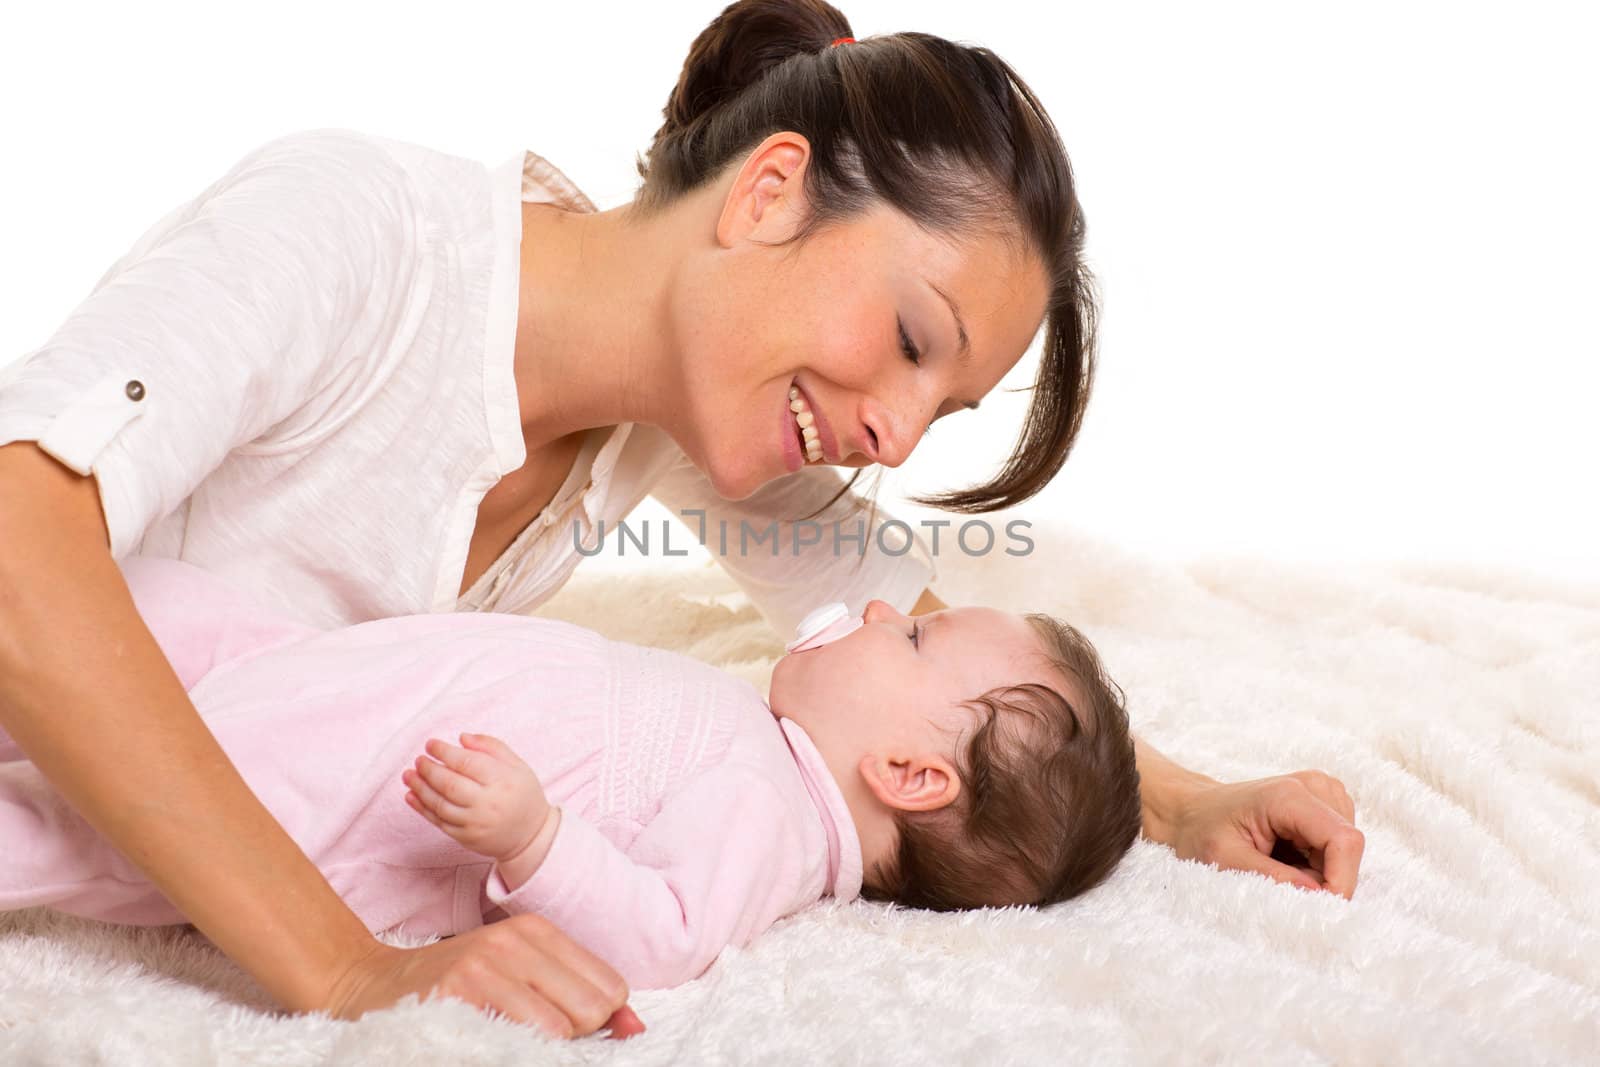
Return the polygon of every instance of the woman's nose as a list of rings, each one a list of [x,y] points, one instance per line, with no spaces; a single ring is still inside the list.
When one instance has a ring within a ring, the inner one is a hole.
[[[887,417],[881,417],[866,424],[866,434],[862,450],[870,461],[889,468],[898,468],[908,457],[909,450],[901,443],[904,437]]]
[[[889,468],[897,468],[906,461],[926,428],[925,416],[909,407],[892,408],[887,405],[869,403],[862,412],[863,434],[859,449],[870,461]]]

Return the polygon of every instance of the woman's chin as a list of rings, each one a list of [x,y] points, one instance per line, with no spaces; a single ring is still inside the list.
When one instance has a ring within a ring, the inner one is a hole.
[[[716,462],[721,457],[712,457],[710,466],[705,468],[708,479],[720,496],[729,501],[741,501],[756,492],[772,475],[752,467],[749,462],[751,456],[731,457],[728,462]]]

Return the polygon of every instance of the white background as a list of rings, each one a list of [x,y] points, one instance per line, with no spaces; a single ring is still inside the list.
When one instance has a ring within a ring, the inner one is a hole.
[[[1600,579],[1600,506],[1595,502],[1600,286],[1600,33],[1580,5],[1267,4],[1170,5],[857,1],[843,6],[858,37],[914,29],[994,48],[1035,88],[1062,133],[1078,176],[1103,303],[1101,374],[1079,448],[1054,484],[1015,516],[1059,516],[1135,550],[1166,554],[1223,551],[1301,560],[1442,559]],[[143,229],[264,140],[301,127],[349,126],[498,164],[525,147],[550,158],[606,209],[632,197],[634,153],[645,148],[692,39],[721,3],[546,4],[285,3],[267,4],[13,5],[0,70],[4,163],[0,168],[0,365],[39,345]],[[981,412],[943,423],[886,482],[880,499],[909,519],[921,516],[896,496],[979,479],[1004,459],[1024,397],[994,394]],[[1034,351],[1004,385],[1031,382]]]

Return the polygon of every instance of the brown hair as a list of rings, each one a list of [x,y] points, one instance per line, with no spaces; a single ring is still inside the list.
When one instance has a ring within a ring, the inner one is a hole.
[[[893,859],[869,874],[861,892],[864,899],[896,902],[903,906],[944,911],[990,906],[1050,904],[1074,897],[1103,882],[1139,835],[1142,824],[1139,778],[1122,690],[1107,676],[1095,650],[1078,630],[1045,613],[1024,615],[1042,639],[1041,655],[1050,668],[1073,681],[1079,697],[1076,703],[1051,686],[1034,682],[993,690],[967,703],[982,705],[988,714],[956,760],[962,788],[953,803],[933,811],[896,811],[898,843]]]
[[[988,483],[911,500],[963,513],[985,513],[1015,505],[1037,494],[1060,470],[1078,434],[1093,377],[1095,312],[1091,276],[1081,260],[1085,229],[1066,152],[1043,106],[1017,74],[991,50],[908,31],[830,47],[833,39],[853,35],[846,17],[824,0],[739,0],[725,8],[695,39],[646,157],[637,159],[643,183],[630,209],[647,216],[710,181],[775,131],[795,131],[809,140],[812,158],[804,179],[812,216],[791,240],[802,241],[823,226],[849,219],[884,201],[931,232],[953,238],[1000,233],[1035,255],[1051,281],[1043,351],[1030,406],[1011,457]],[[860,468],[822,509],[852,489]]]

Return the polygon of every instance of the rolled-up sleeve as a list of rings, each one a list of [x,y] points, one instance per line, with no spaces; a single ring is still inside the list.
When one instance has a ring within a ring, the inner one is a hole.
[[[107,271],[49,339],[0,376],[0,444],[29,439],[71,470],[96,476],[115,558],[134,551],[150,525],[183,503],[232,450],[248,446],[266,452],[315,426],[364,390],[395,285],[419,258],[423,233],[404,169],[379,144],[354,130],[302,130],[267,142],[244,156],[224,176],[153,224]]]
[[[651,494],[685,523],[748,596],[775,631],[787,639],[804,616],[819,604],[840,600],[855,614],[876,597],[908,613],[938,573],[933,555],[917,528],[878,505],[869,531],[867,506],[851,493],[844,494],[825,511],[811,515],[841,489],[845,480],[836,468],[818,465],[778,478],[742,501],[729,501],[718,494],[708,477],[682,456],[652,487]]]

